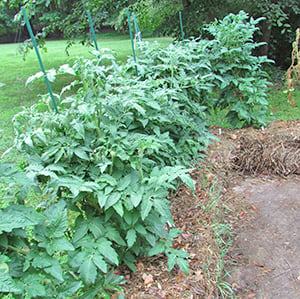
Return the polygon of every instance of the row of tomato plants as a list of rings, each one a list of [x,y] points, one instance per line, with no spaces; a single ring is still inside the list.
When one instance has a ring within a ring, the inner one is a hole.
[[[73,76],[74,80],[57,95],[59,114],[53,111],[48,96],[44,96],[39,102],[16,115],[13,121],[16,135],[14,147],[24,155],[26,160],[21,169],[11,164],[0,164],[0,176],[7,189],[1,202],[0,219],[0,293],[11,293],[16,298],[54,297],[59,298],[80,297],[84,298],[109,297],[112,291],[122,293],[123,278],[114,274],[114,269],[124,263],[134,272],[136,259],[142,256],[165,254],[168,258],[168,266],[170,271],[176,266],[188,274],[188,252],[172,248],[172,242],[180,232],[175,228],[167,196],[172,190],[176,190],[180,182],[187,185],[193,193],[194,183],[189,174],[193,164],[203,157],[210,142],[215,139],[207,129],[206,114],[215,109],[228,108],[227,118],[233,124],[264,125],[267,108],[266,94],[268,82],[261,66],[268,60],[264,57],[257,57],[251,52],[260,45],[252,42],[257,22],[242,12],[211,24],[206,29],[211,39],[193,39],[173,44],[164,49],[145,43],[141,45],[142,51],[137,63],[130,58],[126,64],[118,64],[112,54],[101,54],[103,65],[97,59],[79,59],[73,66],[65,65],[53,73],[58,81],[61,74]],[[28,195],[34,193],[35,205],[28,204]],[[37,75],[28,80],[33,81]]]

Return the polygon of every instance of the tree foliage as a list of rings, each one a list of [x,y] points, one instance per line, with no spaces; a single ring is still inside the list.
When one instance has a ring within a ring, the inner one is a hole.
[[[7,1],[4,1],[0,2],[0,41],[2,36],[3,37],[4,41],[14,41],[17,29],[16,30],[16,26],[14,22],[14,17],[17,12],[18,12],[18,8],[10,5]],[[4,38],[5,35],[5,40]]]
[[[26,5],[35,33],[39,32],[44,28],[45,35],[50,34],[60,34],[71,40],[76,36],[84,37],[83,42],[88,42],[86,33],[89,29],[85,11],[90,10],[92,14],[96,30],[100,30],[104,26],[110,26],[119,30],[127,30],[127,18],[125,9],[128,8],[136,13],[140,25],[145,30],[159,34],[171,34],[180,38],[178,12],[182,10],[184,28],[186,37],[191,36],[197,37],[201,35],[203,26],[216,18],[220,19],[230,13],[238,13],[241,9],[247,12],[254,18],[266,18],[259,24],[261,31],[255,37],[257,41],[261,41],[267,43],[260,50],[260,55],[267,55],[272,58],[280,65],[284,66],[289,63],[293,34],[298,26],[300,13],[300,4],[298,0],[263,0],[259,1],[249,0],[242,1],[228,0],[143,0],[110,0],[106,1],[100,0],[67,1],[49,0],[30,1],[20,0],[3,0],[1,4],[0,22],[5,30],[5,34],[13,31],[14,25],[12,21],[17,9],[22,5]]]
[[[190,1],[180,1],[181,3],[185,35],[197,37],[202,34],[203,25],[212,21],[216,18],[219,19],[230,13],[236,13],[241,10],[245,11],[255,18],[265,17],[265,19],[259,24],[260,30],[255,37],[257,41],[265,42],[265,44],[260,50],[259,55],[267,55],[276,61],[278,65],[286,66],[289,60],[291,49],[290,45],[293,39],[293,34],[298,26],[300,18],[300,3],[296,0],[268,0],[256,1],[252,0],[238,1],[231,0],[219,1],[212,0],[203,1],[188,0]],[[165,20],[160,20],[160,25],[156,27],[156,32],[163,34],[171,34],[180,38],[180,33],[178,17],[178,8],[174,5],[174,9],[166,16]],[[148,3],[148,12],[144,10],[140,12],[141,18],[151,15],[155,17],[151,12],[163,7],[168,2],[170,3],[174,1],[155,1],[145,0],[144,2]]]

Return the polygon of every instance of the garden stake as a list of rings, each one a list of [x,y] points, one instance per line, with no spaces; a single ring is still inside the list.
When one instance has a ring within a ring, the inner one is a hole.
[[[183,42],[184,39],[184,33],[183,28],[182,15],[181,10],[179,13],[180,25],[182,40]]]
[[[139,50],[140,54],[141,52],[140,43],[142,40],[141,32],[138,25],[134,12],[133,14],[132,12],[134,24],[135,30],[135,35],[136,37]]]
[[[94,29],[92,20],[91,15],[89,10],[88,9],[87,14],[88,18],[91,31],[95,47],[95,48],[99,53],[99,50],[96,37]],[[102,63],[101,59],[100,54],[97,55],[99,60],[99,65],[102,66]]]
[[[133,14],[132,12],[134,23],[136,34],[138,38],[139,41],[142,41],[142,37],[140,29],[138,25],[137,20],[134,12]]]
[[[128,8],[126,9],[128,18],[128,23],[130,35],[132,50],[133,54],[134,62],[137,63],[135,51],[134,47],[134,43],[132,30],[130,17],[130,13]],[[136,75],[138,75],[138,72],[137,67],[135,64]]]
[[[56,113],[58,113],[57,105],[48,79],[43,63],[38,49],[37,45],[32,29],[28,18],[25,9],[23,5],[21,8],[21,10],[24,16],[25,22],[31,38],[36,54],[40,65],[40,67],[44,75],[44,77],[53,105]]]

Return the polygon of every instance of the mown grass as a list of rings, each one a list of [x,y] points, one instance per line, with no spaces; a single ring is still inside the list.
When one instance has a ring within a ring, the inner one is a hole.
[[[295,90],[292,94],[293,99],[295,104],[290,103],[288,99],[287,94],[284,92],[285,88],[283,84],[281,84],[281,88],[270,88],[268,95],[269,107],[269,111],[267,119],[267,123],[271,122],[274,120],[289,120],[300,119],[300,90]],[[209,117],[209,125],[213,126],[228,128],[232,127],[226,119],[227,110],[223,110],[221,111],[217,111],[212,113]]]
[[[286,120],[293,119],[300,119],[300,89],[296,90],[292,93],[292,97],[295,103],[289,103],[287,98],[287,94],[281,89],[272,89],[269,94],[270,112],[269,120],[278,119]]]

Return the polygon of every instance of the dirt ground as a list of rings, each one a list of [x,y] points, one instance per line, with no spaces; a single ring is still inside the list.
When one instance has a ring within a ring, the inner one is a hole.
[[[237,235],[234,245],[235,250],[233,255],[235,259],[235,265],[230,267],[231,277],[229,280],[235,287],[242,298],[264,298],[269,299],[296,298],[300,298],[300,180],[295,178],[287,180],[273,180],[269,182],[262,183],[256,179],[248,179],[234,189],[238,194],[245,194],[246,200],[254,206],[253,213],[250,221],[236,231]]]
[[[300,298],[300,180],[299,176],[300,164],[300,124],[299,120],[285,122],[281,121],[274,122],[265,131],[249,130],[243,130],[235,132],[228,131],[226,140],[234,138],[235,142],[229,142],[230,146],[237,148],[243,145],[247,150],[230,150],[232,165],[238,164],[239,171],[243,169],[246,174],[236,179],[231,188],[234,193],[242,200],[246,200],[250,207],[244,219],[234,229],[235,239],[231,250],[232,264],[226,269],[231,274],[225,278],[235,288],[237,298],[277,299],[288,298],[293,299]],[[240,154],[237,164],[232,158],[232,153]],[[261,156],[268,157],[262,160]],[[230,165],[230,157],[227,161]]]
[[[181,187],[170,199],[175,224],[184,233],[174,241],[174,248],[186,250],[190,255],[190,274],[185,276],[177,267],[169,273],[167,269],[167,262],[165,256],[141,259],[136,266],[137,270],[135,274],[125,270],[122,273],[128,281],[125,287],[125,298],[223,298],[292,299],[300,298],[300,142],[300,120],[286,122],[276,121],[263,130],[256,130],[251,128],[231,131],[212,127],[213,133],[219,137],[220,141],[209,148],[209,156],[199,170],[192,173],[196,186],[195,198],[185,187]],[[222,244],[216,240],[216,227],[220,233]],[[217,203],[212,201],[217,188],[219,190]],[[227,287],[233,291],[226,291]]]

